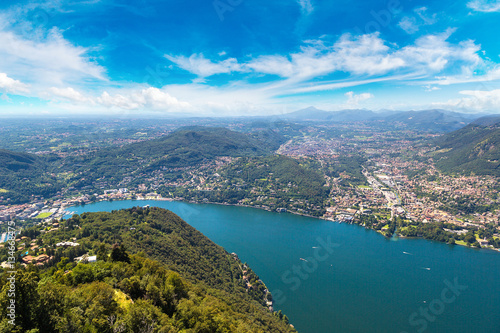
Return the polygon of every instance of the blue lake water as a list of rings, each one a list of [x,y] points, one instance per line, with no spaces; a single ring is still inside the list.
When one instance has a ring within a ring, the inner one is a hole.
[[[300,333],[365,332],[399,333],[404,332],[477,332],[500,333],[500,253],[489,250],[477,250],[418,239],[388,240],[375,231],[354,225],[348,225],[285,213],[281,214],[243,207],[163,201],[114,201],[69,208],[75,213],[116,210],[136,206],[152,205],[171,210],[209,238],[230,252],[236,252],[242,261],[248,263],[267,285],[276,299],[275,309],[281,309]]]

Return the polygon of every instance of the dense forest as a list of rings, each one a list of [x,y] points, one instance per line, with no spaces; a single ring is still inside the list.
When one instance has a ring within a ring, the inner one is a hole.
[[[252,135],[232,131],[225,128],[211,127],[189,127],[180,129],[170,134],[157,139],[130,144],[119,148],[109,148],[100,150],[95,153],[74,159],[73,164],[79,166],[75,171],[87,171],[91,169],[98,174],[110,177],[116,176],[116,171],[135,170],[140,166],[149,171],[164,168],[172,168],[194,166],[219,156],[229,156],[233,157],[246,156],[254,156],[270,154],[281,138],[268,132]],[[66,166],[71,168],[71,163]]]
[[[207,201],[235,204],[244,199],[246,202],[255,204],[259,203],[267,206],[273,210],[279,208],[290,208],[290,202],[302,202],[303,208],[315,206],[310,213],[319,216],[324,215],[324,202],[328,196],[329,190],[322,175],[314,169],[314,161],[307,159],[298,160],[280,155],[241,158],[218,171],[223,179],[219,182],[226,184],[224,188],[208,191],[188,191],[177,188],[164,188],[160,193],[171,191],[178,196],[198,201],[209,200]]]
[[[159,138],[125,145],[121,147],[110,147],[88,152],[84,154],[71,155],[61,158],[51,154],[40,156],[0,149],[0,195],[10,199],[10,203],[21,203],[29,201],[33,194],[48,198],[63,188],[74,188],[78,190],[90,186],[99,179],[105,179],[111,186],[115,186],[126,177],[141,175],[160,170],[193,167],[212,161],[219,156],[239,157],[264,156],[272,154],[284,141],[284,137],[270,129],[265,129],[248,134],[217,127],[185,127]],[[177,172],[173,176],[181,176],[182,172]]]
[[[445,135],[441,137],[435,142],[439,149],[434,156],[437,167],[446,172],[471,174],[500,176],[500,117],[495,120],[488,118],[487,122],[479,121],[454,132]]]
[[[29,201],[34,196],[38,196],[49,197],[61,189],[62,185],[55,175],[50,173],[50,164],[54,161],[49,158],[44,158],[31,154],[15,152],[7,150],[0,149],[0,196],[8,198],[11,203],[20,203]]]
[[[230,178],[235,179],[240,179],[252,185],[259,186],[268,186],[268,178],[276,185],[274,190],[289,187],[288,196],[295,197],[299,197],[322,200],[327,193],[323,187],[325,181],[321,174],[311,169],[307,164],[307,160],[300,161],[284,156],[277,155],[261,158],[253,158],[241,159],[236,163],[231,165],[222,172]]]
[[[245,265],[169,211],[157,208],[136,208],[106,213],[86,213],[60,222],[58,228],[36,227],[24,230],[21,236],[24,242],[35,242],[41,246],[28,251],[30,256],[45,254],[52,258],[43,265],[29,264],[26,268],[17,266],[16,289],[16,328],[10,326],[6,312],[9,304],[7,274],[4,270],[0,276],[1,332],[194,332],[294,332],[285,315],[269,311],[264,304],[271,297],[262,281]],[[56,246],[60,241],[75,241],[77,246]],[[1,249],[0,254],[2,260],[6,260],[6,249]],[[97,256],[97,261],[89,263],[89,256]],[[74,259],[83,255],[79,263]],[[19,250],[17,254],[20,260],[22,255]]]

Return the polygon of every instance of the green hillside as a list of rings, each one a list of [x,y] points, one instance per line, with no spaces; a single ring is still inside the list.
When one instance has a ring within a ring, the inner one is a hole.
[[[50,163],[47,159],[44,159],[35,155],[10,151],[8,150],[0,149],[0,189],[2,189],[0,196],[8,198],[10,203],[20,203],[29,201],[32,195],[41,195],[47,197],[54,194],[60,189],[60,185],[57,179],[48,172]]]
[[[276,149],[278,137],[269,133],[250,135],[222,128],[208,127],[192,127],[181,129],[158,139],[129,144],[119,148],[102,149],[93,154],[67,159],[65,169],[85,173],[87,182],[95,176],[111,178],[135,172],[144,171],[148,172],[165,168],[178,168],[196,166],[206,161],[210,161],[219,156],[239,157],[244,156],[259,156],[272,153]]]
[[[268,148],[260,141],[248,135],[223,128],[213,128],[196,127],[181,129],[165,137],[159,139],[128,145],[117,151],[117,156],[132,156],[144,158],[153,157],[159,157],[158,165],[173,166],[187,166],[200,163],[205,159],[209,159],[218,156],[247,156],[262,155],[270,152]]]
[[[54,257],[42,266],[18,267],[16,301],[16,326],[13,330],[7,321],[8,285],[5,270],[0,276],[0,296],[1,312],[0,332],[110,332],[228,332],[295,332],[284,315],[270,312],[265,305],[265,299],[271,297],[266,288],[255,273],[171,212],[157,208],[135,208],[111,212],[87,213],[69,219],[60,223],[59,229],[44,233],[37,227],[26,230],[21,234],[43,246],[36,250],[30,250],[30,255],[35,256],[43,253]],[[97,261],[76,263],[74,258],[85,254],[97,256]],[[78,246],[56,247],[55,243],[73,240]],[[0,249],[0,260],[7,260],[7,249]],[[252,288],[243,279],[244,273]]]
[[[434,156],[437,167],[446,172],[452,172],[469,174],[472,173],[480,175],[491,175],[500,176],[500,123],[490,122],[488,126],[480,125],[480,123],[469,125],[459,130],[445,135],[441,137],[435,142],[438,148]]]
[[[262,157],[244,158],[238,160],[221,170],[221,174],[232,187],[221,191],[215,191],[199,193],[195,200],[202,200],[203,196],[214,202],[224,202],[235,203],[243,199],[253,203],[267,206],[272,210],[279,208],[295,208],[308,209],[312,215],[320,216],[324,213],[323,206],[330,190],[325,186],[325,179],[317,170],[318,165],[309,165],[315,163],[307,159],[297,160],[279,155]]]

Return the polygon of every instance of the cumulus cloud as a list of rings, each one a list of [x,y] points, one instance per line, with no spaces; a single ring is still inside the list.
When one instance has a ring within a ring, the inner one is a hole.
[[[48,91],[47,93],[41,95],[49,99],[57,99],[61,98],[69,101],[81,103],[86,102],[91,102],[90,98],[86,97],[81,93],[75,90],[74,88],[70,87],[63,88],[51,87]]]
[[[29,91],[28,85],[25,84],[17,80],[8,77],[6,73],[0,73],[0,89],[8,93],[28,93]]]
[[[477,65],[482,61],[480,57],[477,53],[481,47],[470,40],[461,42],[457,45],[450,44],[447,40],[454,31],[454,29],[448,29],[446,32],[435,35],[428,35],[418,38],[414,45],[404,47],[399,53],[406,61],[409,66],[415,70],[419,69],[434,72],[440,72],[448,65],[455,64],[464,65],[462,64],[473,65]]]
[[[500,12],[500,1],[498,0],[474,0],[467,3],[467,7],[475,11],[484,12]]]
[[[359,106],[359,104],[365,101],[374,97],[371,93],[363,93],[355,95],[353,91],[348,91],[350,92],[345,93],[345,95],[348,99],[347,103],[346,101],[346,106],[350,108],[357,107]]]
[[[500,109],[500,88],[495,90],[468,90],[460,91],[460,94],[466,96],[462,98],[450,100],[445,103],[435,103],[435,105],[453,107],[451,108],[457,109],[479,111],[487,111],[497,113],[499,113]]]
[[[180,101],[166,92],[157,88],[151,87],[130,92],[126,94],[117,93],[112,95],[105,91],[96,100],[97,103],[109,108],[116,108],[128,110],[150,109],[155,110],[161,110],[173,112],[180,111],[187,111],[191,106],[189,103]]]

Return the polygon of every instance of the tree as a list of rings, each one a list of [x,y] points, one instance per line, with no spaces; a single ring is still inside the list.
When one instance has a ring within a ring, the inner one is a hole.
[[[128,254],[126,251],[125,245],[116,243],[113,246],[111,253],[111,260],[114,261],[121,261],[125,262],[130,263],[130,259]]]
[[[11,299],[15,300],[15,328],[10,332],[26,332],[37,327],[37,312],[39,304],[39,297],[37,289],[39,278],[38,273],[32,271],[18,270],[15,277],[15,295],[12,299],[9,295],[10,284],[9,280],[6,281],[0,293],[0,312],[2,323],[8,320],[7,313],[9,313],[8,307],[11,303]]]
[[[105,244],[101,244],[98,249],[96,254],[97,256],[97,260],[101,260],[106,261],[108,258],[108,252],[107,248]]]

